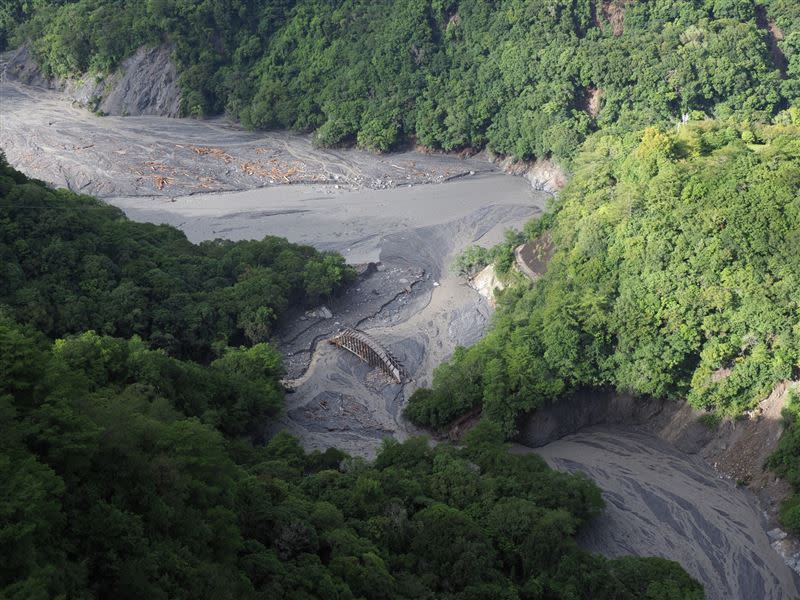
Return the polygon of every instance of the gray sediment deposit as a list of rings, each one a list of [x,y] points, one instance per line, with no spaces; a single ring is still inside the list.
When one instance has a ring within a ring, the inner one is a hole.
[[[764,457],[772,451],[762,438],[781,426],[773,419],[754,420],[726,421],[720,427],[710,428],[697,421],[701,413],[677,401],[638,398],[612,392],[584,391],[521,419],[515,451],[539,453],[553,468],[586,474],[601,488],[607,508],[581,534],[579,541],[585,549],[612,557],[628,555],[655,555],[677,561],[705,586],[708,600],[795,598],[799,592],[797,575],[787,564],[767,532],[774,527],[774,500],[757,496],[723,469],[728,460],[743,453],[736,445],[741,429],[760,446]],[[762,458],[755,459],[752,469],[764,473]],[[768,399],[771,411],[776,401]]]
[[[429,384],[434,367],[449,357],[457,345],[470,345],[482,337],[492,312],[485,299],[447,268],[457,253],[470,244],[498,244],[507,228],[518,228],[542,210],[549,195],[533,191],[523,180],[494,172],[457,179],[445,184],[386,189],[336,189],[329,186],[300,185],[264,188],[242,192],[188,196],[171,199],[140,197],[110,199],[134,219],[176,225],[194,242],[218,237],[249,239],[272,235],[342,253],[351,264],[370,264],[355,283],[325,304],[325,310],[302,311],[285,320],[277,341],[286,358],[288,385],[295,391],[287,396],[287,412],[278,425],[299,436],[308,448],[338,447],[356,455],[374,456],[383,437],[391,436],[402,439],[416,431],[400,416],[405,400],[418,385]],[[357,327],[373,336],[401,361],[410,379],[399,385],[351,355],[323,342],[345,327]]]
[[[688,455],[650,434],[608,425],[594,427],[560,439],[536,450],[549,464],[557,469],[584,473],[601,487],[606,504],[604,512],[581,532],[579,541],[585,549],[613,557],[628,555],[655,555],[678,561],[691,575],[703,583],[709,600],[748,599],[781,600],[795,598],[799,591],[794,573],[771,547],[764,521],[754,496],[716,473],[698,457]]]
[[[101,197],[150,196],[169,198],[202,193],[245,190],[290,184],[315,184],[334,191],[349,189],[387,189],[427,183],[439,183],[486,173],[499,173],[499,167],[479,158],[465,159],[439,154],[428,155],[410,151],[387,155],[376,155],[350,148],[322,149],[315,147],[310,136],[280,132],[249,133],[224,118],[203,120],[169,119],[158,116],[99,116],[73,104],[74,95],[45,87],[26,85],[9,76],[8,55],[0,63],[0,129],[3,135],[2,144],[10,164],[24,170],[28,175],[60,187]],[[164,92],[142,89],[140,102],[163,101],[156,98]],[[129,91],[117,101],[122,104],[138,102],[138,96]],[[123,90],[125,79],[113,89]]]
[[[287,395],[287,409],[279,425],[298,435],[308,448],[339,447],[354,454],[373,456],[384,437],[404,438],[417,432],[400,417],[406,398],[417,386],[429,384],[434,367],[450,356],[457,345],[470,345],[482,336],[492,315],[485,298],[447,270],[455,254],[471,243],[489,245],[500,241],[505,228],[518,227],[542,210],[548,195],[534,191],[526,179],[501,174],[500,168],[484,160],[410,152],[377,156],[350,149],[320,150],[305,136],[280,133],[246,133],[224,120],[196,121],[148,117],[98,117],[74,106],[58,92],[5,81],[0,84],[2,144],[12,166],[52,184],[97,195],[122,208],[132,219],[176,225],[193,241],[218,238],[247,239],[278,235],[322,249],[341,251],[350,263],[364,266],[356,283],[318,309],[293,314],[278,332],[276,342],[285,355],[292,392]],[[717,474],[704,461],[724,454],[701,454],[715,445],[691,426],[676,426],[678,417],[661,404],[637,404],[610,395],[579,404],[566,403],[540,411],[535,422],[522,423],[520,441],[535,449],[556,468],[585,472],[603,489],[608,509],[583,533],[582,544],[612,557],[628,553],[672,557],[706,585],[709,598],[750,600],[792,598],[799,592],[792,573],[770,546],[762,515],[751,493]],[[346,325],[367,331],[403,363],[411,379],[401,384],[324,341]],[[547,187],[558,178],[550,166],[524,167],[538,187]]]

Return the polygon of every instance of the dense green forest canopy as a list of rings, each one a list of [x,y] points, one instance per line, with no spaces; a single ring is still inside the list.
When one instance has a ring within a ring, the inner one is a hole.
[[[114,0],[12,0],[0,8],[0,46],[30,41],[45,71],[62,77],[113,70],[140,45],[172,44],[182,78],[184,113],[197,115],[227,112],[252,128],[290,128],[314,132],[322,144],[352,143],[384,151],[411,137],[425,145],[446,150],[487,146],[502,154],[525,158],[549,155],[567,159],[591,131],[612,127],[634,130],[658,123],[675,122],[685,113],[750,119],[771,116],[800,102],[800,4],[791,0],[159,0],[145,2]]]
[[[435,371],[432,390],[419,390],[412,398],[405,414],[416,422],[440,428],[477,405],[508,434],[515,432],[517,416],[555,400],[576,388],[609,386],[641,395],[687,399],[693,405],[733,416],[752,406],[781,380],[797,377],[800,360],[800,185],[800,128],[792,125],[736,126],[710,121],[665,131],[654,128],[626,136],[598,133],[589,139],[575,158],[573,178],[560,194],[548,219],[556,251],[543,278],[533,285],[514,288],[504,295],[492,331],[472,348],[458,350],[453,360]],[[534,222],[529,230],[536,233],[542,228]]]
[[[598,489],[584,477],[551,471],[539,456],[510,454],[498,426],[488,422],[474,429],[461,449],[445,444],[433,448],[421,437],[401,443],[386,441],[374,463],[351,458],[336,450],[306,454],[293,437],[280,432],[265,445],[257,442],[281,408],[280,356],[265,343],[225,351],[206,366],[175,358],[149,344],[110,321],[114,337],[91,331],[49,339],[91,324],[76,308],[56,324],[32,317],[5,287],[13,306],[0,309],[0,597],[15,600],[66,598],[262,600],[267,599],[526,599],[701,600],[704,592],[675,562],[652,558],[607,559],[580,551],[574,534],[603,507]],[[131,224],[117,211],[85,197],[49,189],[2,164],[0,199],[5,284],[12,275],[15,287],[41,289],[70,304],[107,301],[120,272],[147,290],[134,274],[154,268],[148,261],[173,261],[170,273],[180,287],[195,281],[192,272],[207,260],[229,260],[277,244],[293,263],[320,258],[280,241],[192,249],[175,229]],[[51,262],[50,254],[70,257],[73,265]],[[133,304],[142,314],[161,305]],[[34,314],[49,314],[54,305],[42,304]],[[107,265],[102,271],[85,267],[89,262]],[[226,288],[214,279],[206,291]],[[146,268],[129,267],[138,259]]]
[[[291,244],[281,238],[267,237],[260,241],[233,242],[221,240],[192,245],[182,232],[172,227],[131,222],[117,209],[95,199],[31,182],[8,166],[0,154],[0,305],[8,305],[18,321],[30,324],[51,337],[88,330],[127,338],[134,335],[177,356],[207,361],[228,346],[268,341],[277,319],[290,307],[324,300],[355,275],[340,255]]]
[[[14,598],[88,597],[141,598],[645,598],[663,600],[702,598],[702,590],[676,564],[656,559],[606,559],[579,551],[573,536],[602,506],[597,488],[584,478],[552,472],[534,455],[511,455],[501,440],[515,432],[518,416],[581,387],[612,387],[658,397],[686,397],[693,405],[727,414],[740,413],[779,381],[796,376],[800,357],[799,305],[800,248],[800,5],[791,0],[147,0],[10,0],[0,5],[0,49],[29,42],[47,75],[63,77],[110,73],[141,45],[171,44],[181,76],[183,113],[198,116],[227,112],[248,127],[311,130],[321,145],[352,143],[384,152],[410,140],[445,151],[478,146],[520,158],[554,155],[570,167],[574,176],[545,221],[528,228],[531,236],[548,227],[557,252],[539,283],[507,291],[490,335],[437,370],[432,387],[415,393],[406,414],[419,424],[440,427],[478,406],[486,417],[461,446],[387,442],[372,464],[332,450],[308,455],[285,433],[259,445],[282,405],[280,356],[265,341],[287,307],[325,298],[353,276],[340,257],[272,238],[257,242],[191,244],[175,228],[129,223],[119,211],[87,197],[49,189],[0,163],[0,479],[0,596]],[[800,409],[793,402],[788,431],[770,465],[800,490]],[[800,499],[794,497],[782,510],[786,525],[800,531]],[[687,112],[698,123],[672,128]]]
[[[537,456],[511,456],[500,442],[498,429],[478,428],[462,451],[446,445],[431,449],[425,439],[386,444],[372,465],[334,451],[306,455],[295,439],[280,433],[265,448],[224,434],[194,415],[201,385],[216,382],[240,398],[251,376],[246,355],[206,368],[171,360],[139,343],[87,334],[49,344],[38,335],[0,316],[0,479],[0,595],[11,600],[61,598],[323,599],[388,598],[528,598],[701,599],[703,591],[673,562],[657,559],[608,560],[579,551],[572,534],[601,507],[599,491],[585,479],[549,470]]]

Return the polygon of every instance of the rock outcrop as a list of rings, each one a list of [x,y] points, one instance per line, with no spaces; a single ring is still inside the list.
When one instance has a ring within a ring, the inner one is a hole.
[[[474,289],[482,296],[487,299],[488,304],[494,308],[496,304],[495,292],[499,290],[503,290],[505,286],[502,281],[498,278],[494,265],[490,264],[479,272],[473,277],[469,279],[469,285]]]
[[[5,67],[5,76],[9,79],[35,86],[45,87],[63,92],[69,99],[83,107],[98,113],[119,116],[133,116],[148,115],[178,117],[180,112],[180,91],[177,70],[171,58],[172,49],[168,44],[153,48],[142,47],[132,56],[125,60],[117,71],[109,75],[90,74],[74,79],[48,78],[39,69],[30,46],[24,45],[11,56]]]
[[[100,106],[102,112],[115,115],[154,115],[172,117],[178,117],[180,112],[180,90],[177,71],[171,57],[172,52],[170,47],[163,46],[155,48],[140,48],[137,53],[123,62],[118,79],[111,87]]]
[[[524,161],[516,160],[510,157],[503,157],[487,151],[485,156],[500,167],[505,173],[525,177],[535,190],[547,192],[553,194],[562,189],[567,182],[568,178],[566,172],[557,163],[550,159],[539,159],[532,161]]]
[[[555,252],[555,247],[552,241],[551,233],[547,231],[534,240],[530,240],[514,249],[515,261],[515,267],[524,275],[534,282],[538,280],[546,271],[550,260]]]
[[[19,48],[16,52],[10,52],[3,70],[3,76],[8,79],[14,81],[18,81],[28,85],[40,87],[51,87],[52,81],[44,77],[36,63],[29,45],[25,44]]]

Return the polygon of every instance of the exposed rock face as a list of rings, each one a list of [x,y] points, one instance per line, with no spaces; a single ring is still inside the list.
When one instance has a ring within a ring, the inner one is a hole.
[[[494,308],[496,306],[495,291],[504,289],[505,287],[502,281],[498,277],[494,265],[490,264],[479,272],[469,280],[469,285],[474,289],[482,296],[487,299],[488,304]]]
[[[624,32],[624,27],[625,11],[628,5],[634,4],[635,0],[603,0],[600,7],[603,20],[598,20],[597,25],[604,30],[606,23],[611,25],[614,36],[621,36]]]
[[[537,448],[589,427],[600,425],[624,425],[653,427],[657,418],[661,417],[665,408],[670,403],[661,400],[637,399],[629,395],[610,392],[582,391],[543,408],[530,415],[522,416],[518,427],[519,433],[515,440],[528,447]]]
[[[550,260],[555,252],[555,249],[550,232],[548,231],[537,238],[519,246],[514,251],[516,268],[533,282],[537,281],[546,271]]]
[[[603,90],[592,86],[588,86],[585,91],[584,103],[585,107],[584,109],[587,114],[593,118],[596,118],[600,112]]]
[[[487,158],[497,164],[507,173],[525,177],[535,190],[551,193],[556,193],[565,186],[568,179],[566,172],[556,163],[549,159],[538,159],[534,161],[521,161],[508,157],[503,157],[486,152]]]
[[[140,48],[135,54],[124,61],[117,72],[108,76],[88,74],[79,79],[47,78],[42,74],[28,45],[23,45],[8,61],[5,72],[6,77],[26,84],[59,90],[82,107],[105,114],[119,116],[151,115],[173,117],[180,116],[180,91],[176,67],[171,59],[171,47],[164,45],[154,48]]]
[[[100,106],[102,112],[114,115],[152,115],[172,117],[178,117],[180,112],[180,92],[177,71],[171,59],[171,48],[166,45],[156,48],[140,48],[135,55],[124,61],[121,68],[121,77],[110,89]]]
[[[44,77],[37,65],[34,59],[30,48],[27,44],[20,47],[17,51],[12,53],[5,67],[4,76],[11,80],[19,81],[28,85],[43,87],[50,87],[51,81]]]

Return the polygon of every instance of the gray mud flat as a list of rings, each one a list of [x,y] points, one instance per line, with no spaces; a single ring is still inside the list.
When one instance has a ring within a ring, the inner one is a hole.
[[[334,190],[330,186],[296,185],[218,194],[202,194],[171,199],[140,197],[110,199],[135,220],[172,224],[182,229],[193,242],[214,238],[249,239],[277,234],[293,241],[340,252],[353,264],[380,263],[327,305],[332,315],[325,319],[318,310],[286,319],[276,340],[285,357],[290,385],[296,390],[287,396],[287,412],[278,425],[299,436],[307,448],[323,449],[334,446],[360,456],[374,456],[384,436],[403,439],[416,431],[400,416],[407,397],[419,385],[429,384],[433,368],[451,355],[456,346],[472,344],[482,336],[491,316],[485,300],[447,269],[456,254],[472,243],[490,245],[500,241],[506,228],[517,228],[543,210],[548,194],[533,191],[524,179],[494,173],[476,174],[442,184],[386,189]],[[411,378],[400,386],[352,355],[325,342],[345,326],[360,328],[379,340],[401,361]]]
[[[601,426],[584,430],[534,450],[556,469],[587,474],[602,490],[606,505],[605,511],[583,531],[579,541],[585,549],[612,557],[627,555],[655,555],[675,560],[704,585],[708,600],[790,600],[799,595],[796,576],[771,547],[765,531],[765,522],[753,495],[717,474],[699,458],[685,454],[652,435],[612,426]],[[519,445],[517,451],[531,451]]]
[[[272,185],[311,183],[379,189],[411,184],[438,183],[469,174],[497,170],[482,160],[407,152],[384,156],[370,154],[353,149],[325,150],[313,147],[309,136],[286,133],[249,133],[221,118],[202,121],[151,116],[122,117],[112,116],[100,117],[68,103],[63,95],[47,89],[28,86],[2,78],[0,85],[0,126],[2,145],[10,164],[41,180],[79,192],[104,197],[150,195],[172,197],[196,193],[250,189]]]
[[[408,153],[380,157],[352,150],[325,151],[314,148],[307,137],[284,134],[249,134],[221,120],[202,122],[149,117],[101,118],[71,106],[52,92],[0,82],[0,141],[12,164],[27,174],[64,187],[108,198],[135,220],[174,224],[194,241],[218,238],[247,239],[278,235],[322,249],[339,250],[352,263],[379,262],[381,268],[365,272],[354,286],[330,303],[331,314],[320,310],[286,322],[277,336],[297,391],[287,396],[287,408],[280,424],[300,437],[307,449],[337,446],[353,454],[373,456],[384,437],[404,438],[416,432],[400,417],[407,396],[419,385],[428,384],[434,367],[449,357],[456,346],[472,344],[483,335],[491,315],[485,300],[446,270],[455,254],[473,242],[488,245],[499,242],[505,227],[518,227],[543,209],[547,195],[534,192],[524,179],[504,176],[486,162]],[[769,545],[753,496],[718,478],[706,465],[651,436],[602,426],[557,441],[537,450],[555,468],[584,472],[602,487],[608,507],[581,538],[585,548],[609,555],[661,555],[678,561],[706,586],[710,600],[789,600],[799,592],[791,573]],[[359,326],[381,342],[402,361],[413,380],[399,386],[351,355],[324,342],[343,326]]]

